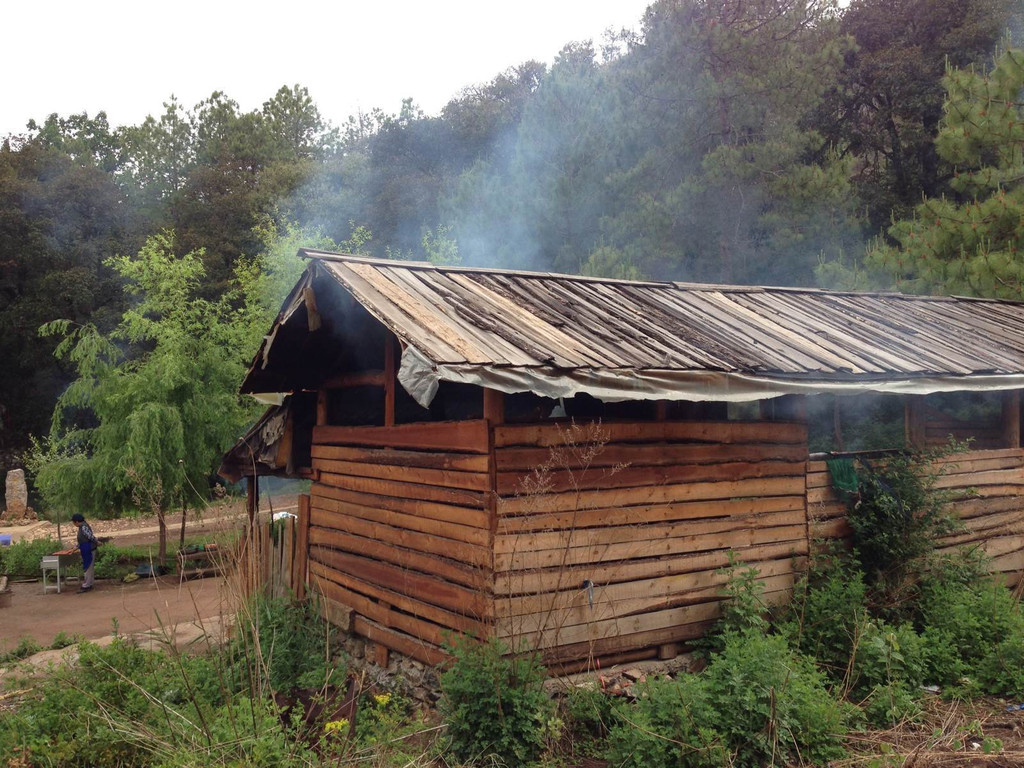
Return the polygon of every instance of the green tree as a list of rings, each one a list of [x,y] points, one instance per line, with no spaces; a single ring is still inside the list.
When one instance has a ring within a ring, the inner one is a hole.
[[[959,68],[986,63],[1012,18],[1024,9],[1020,0],[852,0],[842,16],[841,31],[854,39],[856,46],[847,52],[835,87],[830,91],[815,118],[821,132],[848,157],[855,158],[854,183],[872,235],[891,224],[891,217],[904,218],[923,197],[937,197],[949,190],[950,167],[941,160],[934,143],[942,116],[945,93],[942,79],[949,64]]]
[[[1024,85],[1024,50],[1007,50],[988,73],[952,68],[945,79],[947,99],[942,127],[936,142],[937,153],[955,170],[950,184],[956,195],[931,198],[917,206],[912,217],[895,223],[888,232],[893,244],[879,241],[865,259],[866,271],[853,272],[829,266],[824,277],[856,286],[887,284],[911,293],[948,293],[1018,299],[1024,298],[1024,139],[1024,110],[1019,99]]]
[[[48,440],[37,446],[32,462],[38,486],[48,505],[92,513],[116,513],[139,505],[159,516],[161,561],[166,555],[166,514],[174,505],[203,502],[220,456],[253,413],[236,394],[250,350],[240,349],[236,311],[228,297],[213,302],[199,296],[204,274],[201,252],[175,257],[173,235],[165,233],[150,238],[136,256],[110,259],[110,266],[125,279],[127,292],[135,301],[111,335],[102,334],[92,325],[73,326],[66,321],[56,321],[43,327],[43,334],[64,334],[56,354],[72,365],[79,376],[57,401]]]

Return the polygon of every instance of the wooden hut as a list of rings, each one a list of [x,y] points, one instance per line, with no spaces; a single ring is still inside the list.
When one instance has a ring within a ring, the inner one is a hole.
[[[1024,566],[1024,454],[1020,447],[1019,389],[1024,388],[1024,305],[999,301],[617,280],[376,260],[303,250],[309,263],[257,354],[241,390],[278,403],[223,461],[226,477],[284,474],[313,480],[301,501],[294,582],[322,593],[334,616],[344,615],[351,630],[385,648],[434,664],[450,633],[496,634],[515,648],[538,648],[548,664],[672,656],[717,617],[723,568],[733,556],[756,567],[769,597],[785,598],[816,536],[843,536],[845,521],[821,462],[809,460],[806,395],[879,393],[902,398],[908,438],[922,444],[952,434],[977,437],[976,450],[960,458],[946,485],[971,489],[962,502],[969,532],[959,537],[989,547],[998,570],[1013,574]],[[961,392],[983,393],[998,402],[998,414],[983,425],[933,410],[928,399]]]

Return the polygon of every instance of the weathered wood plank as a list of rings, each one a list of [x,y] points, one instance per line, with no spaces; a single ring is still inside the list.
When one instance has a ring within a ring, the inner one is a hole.
[[[634,559],[653,558],[720,549],[727,550],[767,543],[806,542],[806,526],[802,523],[795,525],[719,532],[661,540],[641,541],[583,547],[497,554],[494,559],[496,572],[551,568]]]
[[[438,502],[450,505],[483,508],[486,500],[485,493],[408,482],[321,472],[318,483],[348,490],[379,495]]]
[[[318,510],[339,513],[354,518],[382,524],[397,528],[410,530],[455,540],[485,548],[489,542],[489,533],[484,529],[441,521],[426,517],[421,517],[373,507],[367,507],[333,499],[315,497],[314,504]]]
[[[475,619],[485,619],[493,610],[492,602],[480,592],[427,575],[400,569],[392,565],[356,555],[322,547],[315,550],[316,559],[310,561],[320,563],[320,575],[329,578],[346,587],[383,600],[412,614],[430,619],[442,624],[452,620],[447,614],[455,613]]]
[[[788,422],[606,422],[601,424],[601,432],[607,442],[612,443],[632,441],[687,440],[720,443],[767,442],[797,444],[806,442],[806,425]],[[510,446],[563,446],[566,439],[566,427],[557,423],[540,424],[506,425],[495,428],[495,445],[499,448]]]
[[[487,510],[425,501],[415,498],[411,499],[363,493],[321,484],[314,484],[311,489],[311,495],[315,498],[329,498],[348,502],[362,506],[375,507],[430,518],[437,520],[481,528],[490,528],[490,517]]]
[[[559,530],[534,533],[517,533],[500,535],[495,539],[494,552],[498,555],[520,552],[533,552],[550,549],[564,549],[568,547],[584,547],[633,542],[650,541],[733,531],[750,527],[766,528],[780,526],[804,524],[805,516],[802,509],[704,520],[691,520],[673,523]]]
[[[604,584],[628,582],[677,574],[718,569],[729,565],[729,550],[701,551],[671,557],[569,566],[547,570],[541,569],[495,573],[494,593],[506,596],[536,594],[563,590],[569,585],[581,585],[586,578]],[[735,556],[746,562],[763,561],[793,557],[802,557],[808,555],[808,543],[804,537],[798,540],[752,546],[745,548],[735,548]]]
[[[430,666],[438,666],[450,660],[450,656],[441,649],[431,644],[415,638],[405,633],[389,629],[361,616],[356,616],[353,621],[353,631],[357,634],[367,638],[384,646]]]
[[[580,584],[566,584],[563,590],[536,594],[513,596],[500,596],[496,598],[495,615],[499,619],[514,616],[544,613],[553,610],[576,608],[588,608],[592,605],[628,603],[635,600],[641,606],[684,597],[689,599],[698,594],[703,599],[708,596],[701,591],[708,589],[714,590],[709,596],[716,599],[722,597],[721,588],[728,582],[729,573],[722,569],[713,569],[612,584],[596,583],[591,590]],[[740,567],[757,569],[760,579],[801,572],[804,561],[802,558],[784,558],[776,560],[739,563]],[[638,609],[632,606],[628,612],[633,612]]]
[[[615,468],[598,468],[584,471],[562,470],[547,471],[536,474],[520,472],[502,472],[497,474],[497,492],[504,497],[525,492],[539,479],[547,494],[567,491],[624,488],[686,483],[722,481],[769,477],[802,476],[804,465],[803,460],[796,462],[768,461]]]
[[[577,529],[601,526],[634,525],[696,519],[729,517],[771,512],[803,510],[805,506],[803,496],[771,496],[760,498],[746,498],[676,503],[605,509],[594,509],[522,516],[503,516],[498,518],[497,533],[506,534],[537,532],[573,528]],[[845,515],[845,505],[842,510]]]
[[[397,466],[364,462],[354,462],[314,458],[312,467],[326,473],[391,480],[450,488],[485,492],[490,490],[490,477],[485,473],[476,473],[409,466]]]
[[[486,454],[489,448],[488,423],[483,419],[463,421],[404,424],[390,427],[362,427],[318,426],[313,430],[313,443],[319,445],[341,445],[383,447],[417,450],[437,450],[464,453]]]
[[[580,509],[610,508],[638,505],[716,499],[731,499],[745,497],[802,495],[805,491],[805,477],[801,474],[793,477],[759,478],[731,481],[671,485],[597,491],[570,492],[503,499],[498,504],[498,515],[547,513]]]
[[[316,506],[315,499],[311,511],[311,521],[310,542],[328,544],[321,531],[335,530],[381,541],[387,544],[442,557],[446,557],[481,568],[489,568],[492,560],[492,554],[489,549],[475,546],[454,540],[402,528],[396,528],[320,509]]]
[[[326,598],[359,615],[377,622],[384,626],[392,627],[422,640],[439,645],[443,643],[446,634],[451,634],[451,630],[397,611],[392,610],[390,606],[350,590],[328,579],[317,575],[316,580],[316,589]],[[352,620],[350,616],[348,630],[352,625]]]
[[[801,444],[768,443],[711,444],[707,443],[684,444],[666,443],[607,444],[586,462],[589,467],[642,466],[659,466],[679,464],[702,464],[729,461],[760,461],[767,460],[800,461],[806,459],[806,448]],[[510,447],[496,451],[497,467],[499,471],[531,470],[550,461],[552,457],[552,448]],[[581,465],[579,459],[568,452],[559,452],[555,468],[578,469]]]
[[[470,565],[444,556],[440,556],[408,549],[375,539],[356,535],[337,530],[317,527],[315,546],[321,546],[376,558],[406,568],[422,572],[477,589],[484,590],[490,588],[489,570],[482,567]]]
[[[562,635],[568,630],[606,621],[620,620],[628,623],[633,618],[671,609],[721,603],[726,599],[722,594],[720,585],[709,584],[686,593],[677,593],[660,599],[650,598],[637,598],[613,602],[607,601],[595,602],[592,608],[588,603],[502,618],[496,624],[496,635],[504,639],[553,632]],[[764,588],[763,595],[791,594],[796,576],[790,573],[756,579]]]
[[[365,448],[348,446],[312,445],[312,455],[313,459],[322,459],[368,463],[380,465],[417,467],[450,470],[462,472],[477,472],[486,473],[489,468],[488,457],[484,455],[428,451],[413,451],[382,448]]]

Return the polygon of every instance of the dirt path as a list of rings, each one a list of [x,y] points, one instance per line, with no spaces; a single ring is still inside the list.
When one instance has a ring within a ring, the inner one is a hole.
[[[186,535],[191,538],[242,527],[248,521],[243,501],[233,500],[214,504],[200,513],[190,509],[186,524]],[[90,524],[97,536],[111,537],[114,544],[121,546],[155,544],[158,539],[159,525],[155,516],[121,518],[112,520],[90,520]],[[14,542],[35,540],[45,538],[58,539],[58,524],[46,521],[39,521],[25,525],[0,527],[0,533],[11,535]],[[296,498],[293,494],[273,498],[271,504],[264,499],[261,504],[261,516],[266,516],[271,508],[275,512],[296,510]],[[171,551],[176,547],[180,528],[180,515],[169,515],[167,519],[168,533],[168,547]],[[74,527],[66,521],[59,528],[62,541],[70,544],[74,542]]]
[[[176,576],[145,579],[130,584],[98,581],[92,592],[79,594],[77,584],[71,583],[60,593],[43,594],[40,582],[12,584],[13,595],[9,607],[0,608],[0,650],[11,649],[22,637],[31,637],[40,645],[49,646],[59,631],[69,636],[81,635],[90,641],[110,635],[116,626],[118,632],[128,634],[151,631],[184,623],[200,623],[204,620],[231,613],[232,603],[223,578],[215,577],[188,581],[180,584]]]

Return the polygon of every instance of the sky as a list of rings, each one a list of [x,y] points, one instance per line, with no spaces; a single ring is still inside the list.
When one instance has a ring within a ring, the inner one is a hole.
[[[22,132],[30,118],[41,122],[47,115],[105,111],[112,126],[140,123],[149,113],[158,116],[172,93],[188,108],[220,89],[246,110],[257,109],[283,85],[306,85],[323,116],[338,126],[353,113],[378,107],[397,113],[403,98],[410,97],[429,114],[435,114],[463,87],[487,81],[504,69],[533,58],[549,63],[566,42],[591,39],[598,43],[606,28],[638,28],[648,0],[521,0],[498,2],[455,0],[374,0],[322,2],[291,0],[270,4],[264,1],[180,0],[170,3],[121,2],[113,0],[30,2],[6,3],[0,14],[6,33],[0,51],[0,136]]]

